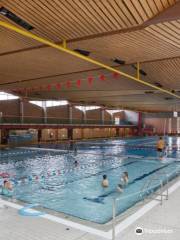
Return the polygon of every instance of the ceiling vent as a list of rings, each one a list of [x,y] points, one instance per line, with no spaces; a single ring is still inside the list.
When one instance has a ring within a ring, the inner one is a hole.
[[[173,100],[173,97],[166,97],[163,99],[168,100]]]
[[[114,60],[113,58],[113,62],[118,64],[123,65],[125,64],[125,61],[120,59],[115,58]]]
[[[139,72],[141,75],[146,76],[147,76],[147,74],[144,70],[140,69]],[[137,68],[134,64],[130,65],[136,70],[137,70]]]
[[[162,88],[164,86],[158,82],[154,82],[154,86],[155,85],[160,88]]]
[[[154,91],[146,91],[143,93],[148,94],[154,94]]]
[[[0,10],[0,14],[4,16],[13,21],[13,22],[27,30],[31,30],[35,28],[28,23],[13,13],[4,7],[1,7]]]
[[[90,51],[79,49],[75,49],[73,50],[84,56],[89,56],[90,55]]]

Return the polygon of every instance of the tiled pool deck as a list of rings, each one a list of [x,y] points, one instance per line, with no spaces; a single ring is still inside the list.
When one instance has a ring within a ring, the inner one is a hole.
[[[108,238],[106,238],[88,233],[86,231],[78,230],[72,227],[71,227],[39,217],[24,217],[19,215],[16,209],[9,207],[0,207],[0,239],[5,240],[72,240],[104,240]],[[180,187],[169,196],[169,201],[164,201],[162,206],[157,205],[144,215],[116,236],[116,240],[134,240],[138,239],[149,240],[176,240],[180,239]],[[136,235],[135,232],[136,227],[140,227],[144,229],[144,233],[141,235]],[[158,231],[165,231],[160,233],[156,232]],[[151,233],[149,231],[157,231],[155,232]]]

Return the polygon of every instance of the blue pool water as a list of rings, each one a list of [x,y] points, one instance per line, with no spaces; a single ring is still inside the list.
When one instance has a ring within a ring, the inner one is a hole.
[[[102,224],[107,222],[112,219],[112,204],[113,198],[122,198],[117,205],[117,213],[118,215],[124,212],[143,198],[138,192],[142,189],[145,182],[154,175],[164,171],[169,174],[170,178],[174,177],[176,169],[180,167],[180,162],[178,162],[180,155],[180,138],[170,137],[166,139],[170,146],[175,145],[176,149],[169,150],[167,158],[163,161],[158,160],[156,156],[155,143],[157,138],[151,137],[149,138],[137,138],[122,140],[104,140],[81,142],[77,145],[78,149],[77,153],[70,152],[41,150],[19,149],[4,150],[0,152],[0,172],[8,172],[15,184],[14,187],[13,197],[20,200],[30,203],[38,203],[44,207],[73,216],[90,221]],[[116,187],[120,180],[121,175],[124,171],[128,171],[129,175],[129,183],[122,194],[116,193]],[[102,189],[101,184],[103,174],[107,174],[110,184],[109,189]],[[162,180],[165,180],[166,175],[159,175]],[[79,162],[78,166],[73,165],[75,160]],[[55,144],[56,149],[61,147]],[[158,185],[159,183],[153,183]]]

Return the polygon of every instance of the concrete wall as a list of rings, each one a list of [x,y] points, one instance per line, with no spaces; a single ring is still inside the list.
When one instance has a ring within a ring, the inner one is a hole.
[[[23,101],[24,109],[24,115],[25,117],[29,116],[34,117],[38,117],[42,118],[43,116],[43,109],[40,107],[34,104],[32,104],[27,101],[25,101],[24,103]]]
[[[73,119],[77,119],[77,121],[81,122],[83,118],[83,112],[78,109],[74,107],[72,107],[72,117]]]
[[[88,119],[97,120],[101,121],[101,109],[94,109],[96,110],[92,110],[86,111],[86,118]]]
[[[20,110],[19,99],[15,99],[17,100],[10,100],[4,101],[0,101],[0,113],[1,111],[4,117],[4,115],[9,116],[19,116],[20,114]]]
[[[154,128],[154,132],[158,134],[164,134],[164,132],[168,134],[174,134],[179,133],[180,129],[178,127],[178,120],[180,122],[180,118],[166,118],[160,117],[162,118],[149,117],[145,117],[143,120],[145,126],[152,126]],[[179,125],[180,128],[180,124]]]
[[[66,106],[62,106],[48,107],[47,110],[47,117],[59,118],[63,119],[67,119],[69,118],[68,105],[64,105]]]
[[[104,113],[104,120],[107,121],[111,121],[112,119],[111,114],[109,114],[106,110]]]

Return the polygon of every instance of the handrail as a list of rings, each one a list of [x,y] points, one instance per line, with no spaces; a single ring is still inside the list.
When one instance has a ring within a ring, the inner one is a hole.
[[[118,201],[129,198],[136,195],[142,195],[144,193],[149,192],[155,189],[160,186],[160,200],[156,198],[153,199],[161,202],[161,206],[162,205],[163,197],[164,195],[166,198],[166,200],[168,200],[169,192],[168,185],[169,181],[169,177],[175,173],[177,177],[179,174],[180,176],[180,167],[175,167],[175,170],[170,172],[168,175],[166,172],[159,171],[161,172],[158,173],[162,174],[166,173],[165,174],[167,176],[167,180],[165,186],[167,186],[166,191],[165,189],[166,193],[167,194],[163,194],[163,188],[162,190],[163,185],[163,181],[162,179],[160,183],[152,185],[154,186],[149,187],[142,191],[142,187],[140,191],[133,193],[123,197],[114,198],[112,204],[112,240],[115,240],[116,234],[115,227],[116,229],[116,205],[117,201]]]
[[[48,117],[45,119],[44,117],[38,116],[23,116],[3,115],[4,116],[0,117],[0,124],[17,123],[24,124],[28,123],[29,124],[33,123],[54,124],[91,124],[106,125],[121,126],[125,126],[125,125],[129,126],[133,126],[134,124],[128,121],[124,120],[120,121],[119,125],[117,125],[111,120],[107,120],[103,121],[100,119],[96,119],[88,118],[88,119],[72,118],[74,119],[55,117]]]

